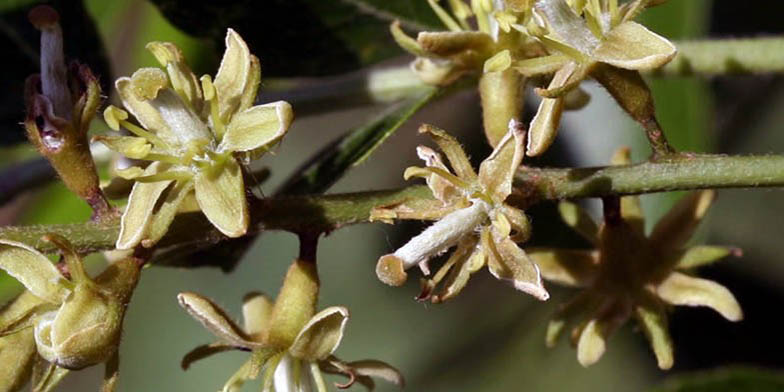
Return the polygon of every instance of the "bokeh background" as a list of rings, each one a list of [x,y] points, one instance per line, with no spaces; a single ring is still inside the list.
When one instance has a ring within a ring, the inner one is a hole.
[[[543,305],[501,284],[484,271],[476,274],[459,298],[442,306],[414,302],[419,287],[414,278],[403,288],[392,289],[375,280],[374,267],[378,256],[395,249],[423,227],[416,223],[359,225],[340,230],[321,240],[318,257],[323,284],[320,306],[347,305],[352,312],[347,335],[337,353],[343,359],[379,358],[397,366],[406,374],[409,391],[637,391],[677,385],[667,377],[689,379],[694,372],[723,373],[740,365],[774,371],[784,366],[779,310],[784,298],[784,243],[780,226],[784,211],[784,194],[780,189],[722,191],[700,232],[701,241],[742,247],[745,256],[704,268],[703,275],[727,285],[742,304],[746,319],[732,325],[710,310],[677,308],[671,315],[671,330],[676,346],[676,365],[670,372],[660,372],[642,334],[629,324],[613,336],[603,360],[586,370],[577,363],[575,352],[564,340],[552,351],[544,346],[545,325],[556,306],[573,293],[550,284],[552,299]],[[213,73],[223,48],[219,39],[226,27],[236,27],[262,61],[262,95],[286,94],[281,86],[319,84],[315,77],[353,71],[366,64],[381,67],[403,64],[407,59],[376,32],[386,30],[385,23],[365,16],[340,18],[321,13],[326,5],[345,6],[343,1],[224,2],[236,8],[249,7],[240,14],[202,13],[209,1],[73,0],[54,3],[64,15],[68,54],[89,62],[108,86],[114,77],[131,74],[137,67],[157,65],[143,45],[150,40],[170,40],[182,48],[197,74]],[[211,341],[212,337],[177,306],[175,294],[187,290],[204,293],[238,317],[243,294],[256,289],[274,295],[290,262],[297,253],[297,239],[289,233],[264,232],[230,274],[215,268],[189,270],[155,267],[146,269],[128,312],[122,348],[120,391],[217,391],[246,358],[244,353],[227,353],[199,362],[186,373],[179,368],[180,357],[196,345]],[[781,153],[784,148],[784,82],[776,75],[651,79],[660,120],[672,143],[679,149],[723,153]],[[475,92],[467,90],[433,104],[414,116],[364,164],[352,170],[328,192],[345,192],[402,187],[402,169],[417,162],[413,146],[426,141],[414,132],[421,122],[431,122],[459,136],[476,159],[489,152],[480,138],[480,110]],[[34,1],[2,0],[0,4],[0,48],[5,57],[0,64],[0,171],[37,157],[23,137],[21,83],[26,75],[36,71],[37,34],[23,18]],[[711,37],[749,37],[782,33],[781,19],[784,3],[768,2],[674,0],[645,14],[643,21],[659,34],[678,40]],[[642,133],[594,83],[586,83],[593,100],[584,110],[567,113],[557,144],[544,157],[530,164],[561,166],[603,165],[617,146],[630,145],[638,161],[649,153]],[[269,195],[308,157],[348,130],[370,120],[384,105],[370,105],[332,110],[344,106],[337,102],[327,107],[312,108],[300,116],[275,156],[266,156],[259,164],[270,168],[273,176],[259,187]],[[88,207],[51,180],[0,205],[0,225],[80,222],[89,217]],[[541,205],[530,211],[536,229],[531,244],[572,246],[581,244],[559,221],[552,205]],[[68,376],[60,391],[97,390],[103,370],[98,367]],[[651,224],[680,194],[663,194],[642,197]],[[19,292],[19,284],[0,274],[0,304]],[[339,33],[325,36],[306,22],[322,17]],[[346,25],[369,37],[380,37],[374,46],[353,42]],[[104,265],[100,255],[90,256],[90,267],[97,271]],[[96,133],[108,129],[99,119],[92,125]],[[311,36],[299,37],[290,31],[303,30]],[[242,390],[257,390],[259,385],[251,383]],[[379,382],[379,391],[394,390]],[[117,98],[106,88],[109,102]]]

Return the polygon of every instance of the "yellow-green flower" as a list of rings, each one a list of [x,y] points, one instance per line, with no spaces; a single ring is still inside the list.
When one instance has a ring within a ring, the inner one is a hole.
[[[136,181],[121,221],[121,231],[116,244],[118,249],[128,249],[137,245],[152,246],[165,234],[184,198],[193,193],[200,208],[213,225],[224,234],[231,237],[242,236],[247,230],[249,218],[243,175],[238,158],[256,158],[284,136],[293,118],[291,106],[283,101],[253,106],[260,81],[260,68],[258,59],[250,53],[246,44],[237,33],[229,29],[226,38],[226,50],[214,82],[207,74],[198,81],[185,62],[179,49],[171,43],[153,42],[146,46],[166,69],[142,68],[131,76],[118,79],[115,84],[124,106],[138,121],[139,125],[128,122],[128,112],[110,105],[103,114],[108,125],[115,130],[124,128],[136,136],[106,136],[97,138],[109,147],[131,158],[153,162],[145,168],[130,167],[119,174]]]
[[[404,175],[406,179],[416,176],[425,178],[436,199],[431,202],[390,206],[373,211],[372,218],[381,220],[402,219],[437,219],[439,220],[393,253],[380,257],[376,269],[379,279],[388,284],[398,286],[403,284],[407,277],[406,270],[418,264],[425,275],[429,275],[428,260],[456,246],[456,250],[433,278],[426,282],[422,297],[438,302],[451,298],[462,290],[472,273],[486,265],[495,277],[541,300],[546,300],[549,296],[542,284],[539,269],[515,243],[526,239],[529,234],[529,222],[522,211],[506,203],[506,199],[512,192],[513,177],[523,158],[525,133],[519,123],[511,122],[507,133],[492,153],[481,165],[477,175],[458,142],[442,130],[424,124],[420,132],[430,134],[443,151],[452,167],[451,172],[435,151],[423,146],[417,147],[418,154],[427,164],[425,168],[415,167],[408,168]],[[446,278],[442,288],[435,289]]]
[[[648,0],[636,0],[620,5],[617,0],[537,0],[534,7],[542,24],[543,34],[536,36],[551,55],[521,61],[514,64],[514,68],[528,77],[555,73],[547,89],[541,89],[537,92],[544,97],[531,124],[527,152],[529,156],[540,155],[551,145],[556,135],[565,101],[565,94],[574,89],[586,78],[591,76],[608,89],[625,110],[639,121],[651,121],[653,105],[640,98],[649,94],[637,71],[651,70],[662,66],[672,59],[677,51],[672,43],[632,20],[647,7],[660,3]]]
[[[315,308],[318,286],[314,262],[296,261],[289,270],[278,298],[274,304],[264,295],[257,293],[246,294],[242,309],[244,323],[242,327],[235,324],[224,311],[208,299],[197,294],[188,292],[179,294],[178,301],[183,308],[218,338],[218,342],[197,347],[183,358],[182,365],[185,370],[195,361],[213,354],[229,350],[250,351],[251,357],[229,380],[223,387],[223,392],[238,391],[246,381],[257,378],[260,372],[264,370],[263,390],[281,392],[327,391],[321,372],[343,375],[349,377],[349,383],[337,385],[345,389],[356,381],[372,389],[374,385],[372,377],[379,377],[402,387],[403,379],[397,370],[381,361],[367,360],[345,363],[333,355],[342,339],[349,314],[345,307],[333,306],[316,313]]]
[[[686,247],[688,242],[715,197],[715,191],[697,191],[686,196],[657,223],[649,235],[645,236],[643,216],[637,196],[605,201],[605,221],[600,227],[586,213],[573,204],[564,202],[559,206],[563,219],[597,248],[592,250],[529,249],[529,254],[540,266],[544,278],[567,286],[582,287],[583,291],[560,309],[548,326],[547,345],[552,346],[568,324],[575,323],[572,338],[577,347],[577,356],[580,363],[586,367],[598,361],[605,351],[606,341],[613,332],[630,318],[635,317],[650,343],[661,369],[669,369],[673,363],[673,346],[667,327],[667,309],[671,306],[706,306],[715,310],[730,321],[742,320],[742,311],[734,296],[723,286],[715,282],[693,276],[692,272],[697,267],[715,261],[732,253],[733,248],[710,246]],[[628,149],[617,153],[614,163],[628,163]]]

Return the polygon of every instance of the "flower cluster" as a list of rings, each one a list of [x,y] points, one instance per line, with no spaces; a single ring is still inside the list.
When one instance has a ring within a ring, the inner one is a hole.
[[[670,305],[710,307],[732,322],[742,320],[742,310],[734,297],[727,289],[716,282],[692,276],[691,272],[697,267],[713,262],[737,251],[731,248],[714,246],[686,246],[715,196],[714,191],[699,191],[686,196],[657,223],[647,237],[644,232],[643,214],[636,196],[623,197],[616,205],[612,200],[605,200],[605,219],[602,225],[595,224],[587,214],[574,204],[564,202],[559,206],[564,220],[597,248],[593,250],[529,249],[529,256],[538,263],[545,279],[564,285],[583,288],[585,290],[561,308],[549,325],[547,333],[547,345],[552,346],[568,324],[577,322],[571,336],[577,347],[577,358],[585,367],[598,361],[605,351],[606,341],[612,333],[631,317],[635,317],[648,338],[661,369],[669,369],[673,363],[673,346],[668,332],[666,310]],[[619,151],[613,161],[617,164],[628,162],[628,149]]]
[[[425,275],[429,274],[428,260],[454,246],[458,248],[431,280],[425,282],[421,298],[439,302],[453,297],[463,289],[471,274],[486,265],[494,276],[541,300],[545,300],[550,296],[543,286],[538,268],[515,243],[527,239],[530,224],[522,211],[506,203],[506,199],[512,192],[513,177],[523,158],[525,133],[518,122],[511,121],[508,132],[492,153],[481,165],[477,175],[459,143],[444,131],[427,125],[420,128],[420,132],[429,134],[445,154],[455,174],[446,167],[438,153],[424,146],[417,147],[418,154],[426,163],[426,167],[409,167],[403,176],[407,179],[415,176],[425,178],[436,200],[431,203],[404,204],[376,209],[372,214],[373,219],[389,220],[398,218],[411,219],[439,218],[437,222],[396,251],[379,259],[376,269],[379,279],[388,284],[398,286],[405,282],[407,275],[405,270],[418,265]],[[442,289],[434,289],[446,277]]]
[[[504,133],[505,124],[512,119],[519,120],[523,97],[521,90],[529,79],[536,83],[544,77],[549,79],[548,87],[536,89],[542,100],[529,128],[527,155],[534,156],[544,153],[554,141],[563,109],[577,109],[585,105],[589,98],[578,86],[588,76],[602,84],[628,113],[650,131],[658,130],[651,95],[638,71],[658,68],[670,61],[677,52],[672,43],[631,20],[647,7],[662,3],[658,1],[636,0],[620,5],[617,0],[572,1],[562,0],[517,0],[471,1],[471,6],[460,0],[449,0],[452,16],[435,0],[428,1],[449,32],[420,32],[415,40],[404,34],[398,23],[393,24],[391,30],[399,45],[417,57],[411,66],[424,82],[439,85],[451,83],[466,73],[480,73],[479,88],[482,101],[485,132],[491,145],[496,145]],[[478,31],[473,30],[467,19],[475,15]]]
[[[187,65],[179,49],[171,43],[153,42],[146,46],[165,69],[142,68],[129,77],[118,78],[116,86],[125,107],[136,119],[141,126],[128,122],[128,112],[110,105],[103,114],[107,124],[115,130],[124,128],[135,136],[103,136],[96,139],[129,158],[152,162],[145,168],[133,166],[117,173],[123,178],[136,180],[121,222],[121,231],[116,245],[118,249],[129,249],[141,243],[145,247],[151,247],[165,234],[179,207],[188,196],[194,195],[199,207],[214,226],[228,237],[237,237],[246,233],[249,222],[246,194],[240,158],[257,158],[285,135],[293,117],[291,106],[283,101],[253,106],[260,82],[259,60],[249,52],[247,45],[237,33],[229,29],[226,38],[226,50],[214,82],[208,74],[198,80]]]

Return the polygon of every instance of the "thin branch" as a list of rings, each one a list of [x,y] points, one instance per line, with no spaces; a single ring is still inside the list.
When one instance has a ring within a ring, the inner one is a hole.
[[[773,37],[738,39],[720,39],[677,42],[678,54],[674,60],[654,74],[671,76],[759,74],[780,73],[784,72],[784,36]]]
[[[715,155],[680,154],[674,158],[625,166],[567,169],[520,168],[515,187],[522,193],[513,201],[525,206],[548,200],[612,196],[707,188],[784,187],[784,155],[734,157]],[[298,233],[326,233],[348,225],[367,222],[373,208],[395,204],[414,199],[424,199],[433,197],[428,188],[420,184],[402,189],[321,196],[278,197],[266,199],[253,206],[253,222],[252,233],[268,230],[282,230]],[[39,239],[46,233],[55,233],[69,239],[80,253],[112,249],[118,233],[118,218],[107,222],[60,225],[44,225],[0,228],[0,238],[28,243],[44,252],[54,252],[52,245]],[[205,220],[201,213],[186,213],[178,216],[166,237],[159,243],[164,251],[207,244],[214,244],[226,239]],[[157,264],[166,264],[164,259]]]

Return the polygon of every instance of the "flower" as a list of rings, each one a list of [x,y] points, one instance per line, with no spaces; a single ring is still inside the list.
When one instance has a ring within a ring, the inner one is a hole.
[[[8,240],[0,240],[0,268],[19,281],[26,287],[30,294],[24,294],[2,313],[0,327],[4,334],[10,331],[32,330],[38,354],[46,360],[59,367],[69,369],[79,369],[109,360],[116,353],[119,342],[123,317],[132,292],[138,279],[139,268],[134,259],[124,259],[113,264],[94,281],[85,271],[81,260],[65,239],[49,234],[43,238],[53,243],[60,248],[70,276],[69,280],[42,254],[28,245]]]
[[[524,212],[504,202],[511,193],[514,173],[520,165],[524,154],[524,133],[520,123],[512,121],[507,134],[498,144],[493,152],[481,165],[477,176],[458,142],[444,131],[428,125],[420,127],[420,133],[428,133],[446,155],[455,175],[443,163],[439,154],[424,146],[417,147],[418,154],[426,163],[426,167],[410,167],[403,173],[406,179],[416,176],[425,178],[436,200],[431,203],[407,204],[388,206],[373,211],[372,218],[385,220],[437,218],[439,220],[393,253],[381,257],[377,263],[376,272],[380,280],[390,285],[398,286],[403,284],[407,277],[406,270],[418,264],[425,275],[429,274],[428,260],[456,245],[457,249],[431,280],[425,282],[422,299],[430,298],[434,302],[444,301],[458,294],[466,284],[471,274],[486,265],[494,276],[541,300],[546,300],[549,296],[542,284],[539,269],[515,243],[527,239],[529,232],[529,223]],[[445,278],[444,286],[439,290],[433,290]]]
[[[246,44],[237,33],[229,29],[226,38],[226,50],[214,82],[207,74],[198,82],[175,45],[165,42],[150,42],[147,47],[165,68],[166,72],[158,68],[141,68],[131,76],[117,79],[116,86],[125,108],[134,116],[141,126],[128,122],[128,112],[110,105],[103,114],[107,124],[114,130],[124,128],[136,136],[105,136],[96,138],[129,158],[152,161],[146,168],[131,167],[121,172],[121,176],[136,181],[121,221],[121,231],[116,244],[117,249],[129,249],[140,243],[146,247],[152,246],[164,235],[175,216],[179,205],[187,196],[193,194],[201,210],[215,227],[228,237],[239,237],[247,232],[249,217],[243,175],[238,158],[253,159],[258,157],[284,136],[293,118],[291,106],[284,101],[252,106],[260,83],[260,68],[258,59],[250,53]]]
[[[685,247],[715,197],[715,191],[697,191],[686,196],[657,223],[649,235],[645,237],[643,214],[637,197],[624,197],[619,201],[605,200],[605,222],[599,227],[576,205],[567,202],[561,203],[560,210],[564,221],[594,245],[595,250],[529,249],[529,256],[540,265],[544,278],[564,285],[583,288],[582,292],[560,309],[549,324],[546,339],[548,346],[553,346],[565,327],[583,317],[573,330],[572,337],[577,347],[578,360],[585,367],[598,361],[605,351],[606,341],[612,333],[632,316],[636,318],[652,347],[660,368],[669,369],[673,364],[673,347],[667,327],[666,309],[672,305],[710,307],[732,322],[742,320],[742,311],[734,296],[724,286],[712,281],[692,276],[691,270],[739,251],[728,247],[704,246]],[[616,154],[613,163],[628,163],[629,153],[627,148]]]
[[[317,390],[323,392],[327,390],[321,372],[344,375],[350,378],[347,384],[335,384],[341,388],[347,388],[356,381],[373,390],[374,383],[371,377],[379,377],[402,387],[403,379],[397,370],[381,361],[371,360],[344,362],[332,355],[342,340],[349,313],[344,306],[332,306],[315,314],[315,304],[318,288],[314,262],[295,261],[289,270],[278,298],[274,304],[264,294],[252,293],[245,296],[243,303],[243,327],[236,325],[227,314],[210,300],[195,293],[187,292],[178,295],[178,301],[187,312],[219,338],[218,342],[197,347],[183,357],[182,366],[186,370],[193,362],[213,354],[229,350],[251,351],[251,357],[228,381],[223,388],[223,392],[238,391],[246,380],[255,379],[264,368],[264,392],[273,389],[278,392]]]
[[[638,71],[652,70],[665,65],[676,55],[677,50],[671,42],[632,20],[647,7],[661,3],[648,0],[635,0],[620,6],[616,0],[573,1],[559,0],[537,0],[534,9],[546,24],[546,30],[537,37],[551,55],[521,61],[514,64],[515,69],[527,77],[555,73],[547,89],[537,89],[543,99],[531,124],[527,152],[529,156],[540,155],[551,145],[556,135],[565,100],[564,95],[578,86],[589,75],[602,84],[628,113],[647,128],[656,126],[651,95]]]

